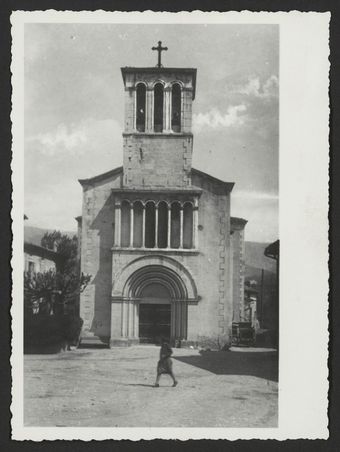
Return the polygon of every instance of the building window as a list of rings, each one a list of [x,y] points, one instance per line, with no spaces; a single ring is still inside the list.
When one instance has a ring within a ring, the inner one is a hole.
[[[35,263],[31,261],[29,261],[28,264],[28,273],[32,275],[35,273]]]
[[[167,202],[163,201],[158,204],[158,233],[157,242],[158,248],[166,248],[167,246],[168,232],[168,207]]]
[[[179,248],[180,246],[180,238],[181,234],[180,221],[180,216],[181,208],[180,203],[176,202],[175,202],[171,204],[171,227],[170,238],[171,248]]]
[[[127,201],[123,201],[121,207],[121,246],[124,247],[128,247],[130,244],[130,221],[131,217],[130,210],[130,203]]]
[[[145,211],[145,247],[148,248],[154,248],[155,246],[155,206],[154,202],[151,201],[146,204]]]
[[[145,132],[146,109],[146,88],[144,84],[140,83],[137,85],[136,96],[136,125],[137,131],[141,132]]]
[[[193,247],[193,207],[191,203],[188,202],[184,204],[183,213],[183,248],[185,248],[189,249]]]
[[[143,207],[142,202],[139,201],[135,202],[133,206],[134,214],[134,221],[133,240],[133,246],[136,247],[142,247],[143,245]]]
[[[157,83],[154,88],[154,131],[157,132],[162,132],[163,130],[163,113],[164,93],[164,89],[162,84],[161,83]]]
[[[145,204],[140,199],[133,202],[127,200],[123,200],[118,210],[116,207],[116,221],[120,221],[120,237],[116,238],[116,246],[139,248],[178,249],[192,249],[197,246],[194,231],[198,223],[197,213],[191,201],[182,202],[174,201],[171,204],[164,200],[157,202],[154,200],[149,200]]]
[[[180,85],[176,83],[172,87],[172,100],[171,104],[172,106],[171,125],[172,131],[179,133],[181,130],[181,89]]]

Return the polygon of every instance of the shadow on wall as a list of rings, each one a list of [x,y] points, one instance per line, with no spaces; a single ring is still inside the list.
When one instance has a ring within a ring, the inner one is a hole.
[[[92,275],[93,278],[91,283],[94,287],[94,314],[91,326],[90,331],[100,338],[103,343],[108,343],[110,336],[111,300],[112,274],[112,249],[113,243],[114,199],[111,193],[89,228],[92,234],[98,235],[99,244],[94,237],[93,244],[98,247],[98,269],[96,274]]]
[[[201,355],[185,356],[179,357],[173,356],[173,358],[181,362],[198,367],[218,375],[247,375],[262,378],[273,381],[278,381],[278,356],[276,352],[236,352],[212,351],[210,352],[206,352]]]

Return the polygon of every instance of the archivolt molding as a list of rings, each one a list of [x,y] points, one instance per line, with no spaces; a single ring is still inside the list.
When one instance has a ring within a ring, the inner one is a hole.
[[[124,267],[114,278],[112,290],[112,299],[125,299],[138,298],[144,288],[149,284],[157,282],[164,285],[169,290],[172,300],[185,300],[189,302],[197,302],[199,298],[197,292],[196,285],[189,271],[180,263],[174,259],[163,255],[154,255],[150,256],[143,256],[134,260]]]

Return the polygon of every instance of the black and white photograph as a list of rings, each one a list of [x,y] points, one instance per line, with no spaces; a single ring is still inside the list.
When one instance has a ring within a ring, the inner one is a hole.
[[[22,118],[21,208],[16,210],[22,229],[21,309],[22,369],[22,428],[85,429],[93,440],[96,427],[119,428],[220,429],[228,436],[228,429],[262,430],[274,437],[279,425],[280,404],[286,393],[280,372],[295,367],[284,359],[287,329],[286,308],[292,296],[283,297],[281,274],[290,266],[280,260],[280,253],[287,254],[281,240],[287,219],[287,165],[281,119],[285,99],[281,87],[281,27],[279,21],[210,22],[208,13],[198,21],[158,21],[156,12],[149,21],[120,21],[72,20],[54,11],[54,21],[33,19],[22,24],[21,104],[15,104]],[[302,165],[300,156],[291,166]]]

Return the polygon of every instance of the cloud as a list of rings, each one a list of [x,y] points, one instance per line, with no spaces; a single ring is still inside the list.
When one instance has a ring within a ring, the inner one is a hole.
[[[83,155],[89,152],[99,152],[95,150],[99,144],[103,145],[105,149],[109,146],[107,141],[111,139],[111,144],[116,142],[121,136],[121,126],[117,121],[109,119],[100,120],[88,119],[77,124],[73,124],[69,127],[63,123],[59,124],[54,130],[30,136],[26,140],[29,145],[29,149],[34,152],[39,152],[43,155],[50,157],[67,154],[69,157]]]
[[[279,196],[277,193],[265,192],[250,190],[238,190],[240,191],[235,191],[232,196],[235,198],[252,200],[273,201],[277,201],[279,200]]]
[[[210,128],[214,129],[230,127],[242,125],[244,122],[244,115],[240,115],[240,113],[244,113],[246,110],[246,106],[244,104],[233,106],[228,108],[227,112],[223,114],[218,109],[212,109],[206,113],[199,113],[193,116],[193,132],[199,132],[203,129]]]
[[[277,76],[272,75],[263,83],[261,83],[260,78],[256,77],[249,78],[247,84],[242,87],[237,88],[238,93],[259,98],[266,99],[279,96],[278,95],[279,82]]]
[[[50,156],[61,151],[72,151],[78,154],[82,153],[81,145],[85,144],[87,141],[87,133],[83,123],[82,125],[76,127],[72,126],[69,128],[64,124],[59,124],[56,130],[50,132],[38,134],[34,136],[29,137],[28,141],[36,142],[39,146],[42,153]]]

